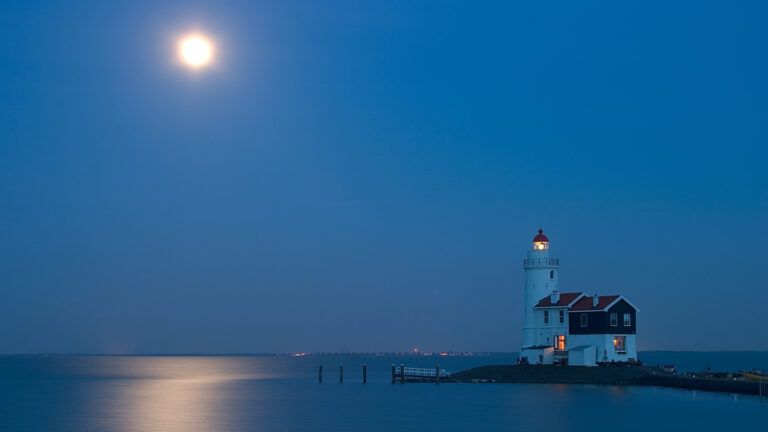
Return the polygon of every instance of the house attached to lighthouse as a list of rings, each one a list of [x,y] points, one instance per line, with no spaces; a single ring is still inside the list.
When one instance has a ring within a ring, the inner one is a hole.
[[[589,295],[584,292],[561,292],[559,288],[559,259],[549,257],[549,239],[540,228],[523,263],[525,271],[524,318],[520,361],[532,364],[551,364],[555,363],[584,366],[594,366],[601,363],[620,362],[637,362],[636,342],[637,308],[621,295]]]

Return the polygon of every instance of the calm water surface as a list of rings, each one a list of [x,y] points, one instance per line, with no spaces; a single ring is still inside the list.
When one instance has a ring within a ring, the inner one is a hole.
[[[29,357],[0,357],[0,431],[187,431],[512,431],[519,430],[556,431],[593,431],[598,428],[618,428],[625,431],[672,430],[723,431],[744,427],[753,430],[767,430],[768,402],[753,397],[653,388],[595,386],[471,384],[389,384],[389,365],[394,362],[417,366],[434,366],[436,358],[349,356],[309,356],[300,358],[263,356],[239,357],[87,357],[69,356]],[[721,369],[764,368],[768,365],[768,353],[647,353],[640,357],[646,362],[685,363],[691,368],[716,367]],[[515,355],[439,358],[443,367],[455,371],[478,365],[514,362]],[[369,364],[369,384],[360,384],[362,363]],[[325,384],[316,383],[317,365],[326,366]],[[345,384],[338,384],[338,364],[345,364]]]

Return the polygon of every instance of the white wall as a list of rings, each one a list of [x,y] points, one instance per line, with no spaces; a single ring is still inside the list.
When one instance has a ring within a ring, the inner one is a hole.
[[[622,354],[615,351],[613,343],[614,334],[597,334],[593,335],[573,335],[567,336],[566,342],[569,349],[576,346],[583,345],[590,345],[594,346],[595,358],[597,362],[609,361],[626,362],[632,360],[637,360],[636,335],[617,335],[620,336],[626,336],[626,344],[625,342],[626,353]]]
[[[559,309],[549,309],[549,324],[544,324],[544,310],[536,309],[534,315],[536,324],[535,329],[534,345],[543,346],[541,345],[554,346],[554,335],[567,335],[567,314],[565,314],[563,325],[559,323]]]
[[[568,354],[568,364],[571,366],[596,366],[595,353],[596,351],[594,347],[590,347],[589,349],[569,351]]]
[[[549,254],[549,250],[529,250],[526,255],[526,259],[546,260],[539,265],[525,268],[524,306],[524,317],[522,347],[524,348],[532,346],[540,345],[538,327],[539,317],[534,307],[540,299],[551,294],[553,290],[558,288],[559,272],[558,267],[548,265]],[[554,271],[554,278],[550,280],[550,271]]]
[[[550,365],[553,364],[554,348],[543,348],[539,349],[525,349],[521,351],[520,356],[522,358],[527,358],[528,362],[533,365],[540,364]],[[542,360],[542,363],[540,363],[540,355]]]

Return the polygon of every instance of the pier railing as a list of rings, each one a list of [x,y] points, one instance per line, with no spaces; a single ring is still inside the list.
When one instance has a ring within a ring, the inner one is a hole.
[[[436,375],[436,368],[425,368],[407,367],[403,367],[402,371],[406,377],[417,377],[434,378]],[[450,377],[450,373],[447,373],[445,369],[440,369],[440,378]]]
[[[524,267],[540,267],[544,266],[549,267],[559,267],[559,259],[553,258],[533,258],[531,259],[524,259]]]
[[[444,369],[440,368],[439,364],[436,364],[434,368],[426,368],[406,367],[401,364],[398,368],[392,363],[391,370],[391,383],[420,382],[432,382],[439,383],[440,381],[451,377],[451,374]]]

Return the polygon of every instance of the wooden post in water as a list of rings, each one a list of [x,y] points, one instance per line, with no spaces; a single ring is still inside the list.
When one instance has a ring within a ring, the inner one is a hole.
[[[391,365],[391,383],[395,383],[396,381],[396,367],[394,363],[392,364]]]
[[[343,383],[344,373],[344,368],[343,364],[340,364],[339,369],[339,383]]]
[[[440,381],[440,367],[439,363],[437,363],[435,369],[435,381],[438,385]]]
[[[403,364],[401,364],[400,367],[400,383],[405,383],[405,377],[404,368],[405,368]]]
[[[362,381],[364,384],[367,383],[367,364],[363,364],[362,367]]]
[[[322,383],[323,381],[323,367],[321,364],[319,367],[319,372],[318,377],[319,383]]]

